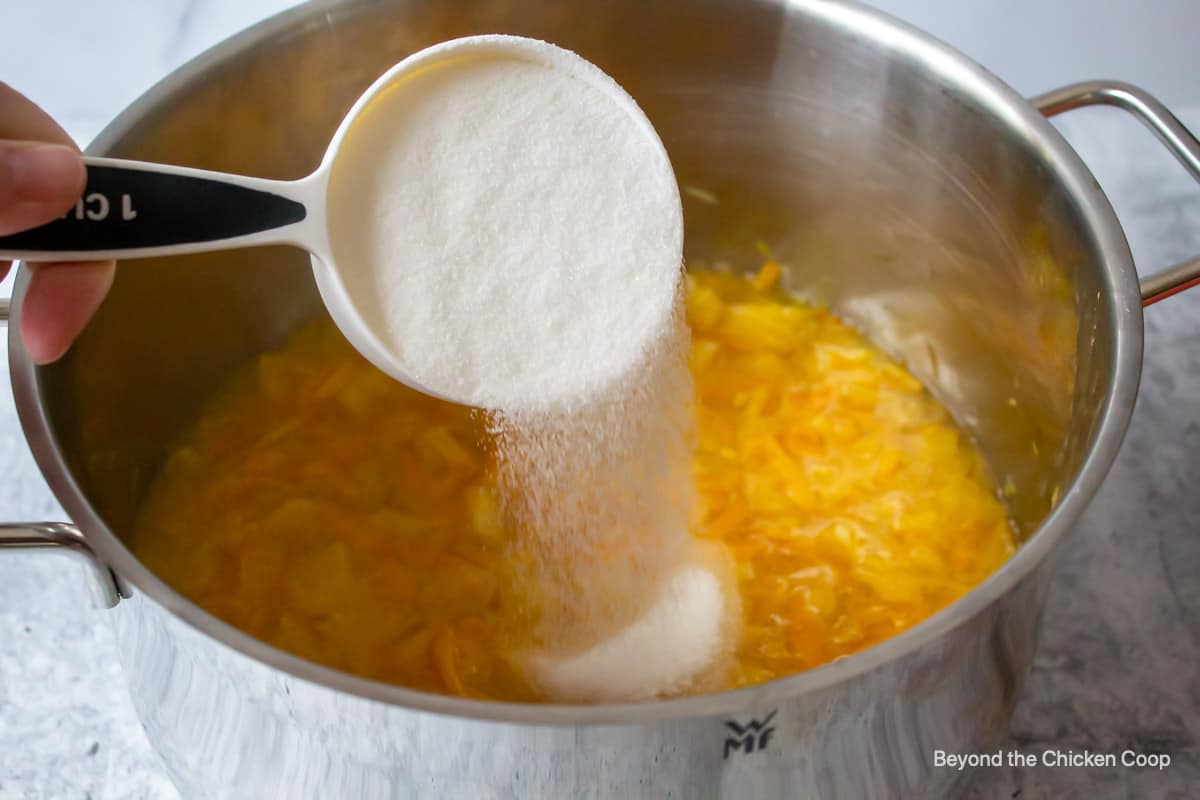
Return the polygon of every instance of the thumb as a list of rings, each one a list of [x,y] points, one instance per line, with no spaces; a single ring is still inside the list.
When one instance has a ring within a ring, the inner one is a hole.
[[[86,170],[78,152],[69,146],[23,141],[0,141],[0,235],[6,235],[44,224],[64,214],[82,193],[86,182]]]

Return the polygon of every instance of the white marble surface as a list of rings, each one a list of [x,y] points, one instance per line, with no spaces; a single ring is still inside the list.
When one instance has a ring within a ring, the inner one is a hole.
[[[1166,774],[1120,770],[1000,770],[980,775],[970,794],[976,797],[1194,797],[1200,795],[1200,523],[1200,353],[1200,294],[1199,290],[1156,307],[1147,314],[1147,358],[1143,390],[1126,447],[1083,525],[1062,554],[1032,675],[1014,720],[1010,745],[1035,753],[1047,747],[1107,749],[1129,745],[1172,752],[1176,762]],[[0,558],[0,800],[170,798],[177,796],[161,771],[129,704],[108,630],[88,604],[76,565],[48,557]],[[227,35],[292,4],[290,0],[6,0],[0,13],[6,45],[0,49],[0,76],[51,111],[82,144],[90,140],[115,113],[170,70]],[[1114,201],[1143,272],[1200,252],[1200,189],[1134,123],[1111,111],[1084,111],[1062,124]],[[13,520],[63,518],[22,440],[8,388],[0,390],[0,517]],[[1200,127],[1200,108],[1184,117]]]

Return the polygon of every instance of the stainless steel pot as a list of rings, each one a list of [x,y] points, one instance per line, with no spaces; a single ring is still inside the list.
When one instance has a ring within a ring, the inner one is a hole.
[[[969,595],[915,628],[876,647],[803,674],[744,690],[667,702],[609,707],[525,706],[435,696],[344,675],[273,649],[224,624],[180,596],[139,563],[122,541],[168,445],[230,372],[321,311],[305,254],[275,249],[122,264],[111,297],[67,360],[35,369],[16,336],[9,343],[12,382],[26,435],[46,478],[76,525],[7,526],[1,545],[60,547],[86,557],[118,640],[133,699],[151,740],[186,797],[931,797],[950,790],[962,773],[933,767],[932,751],[983,751],[1000,741],[1031,658],[1051,552],[1093,496],[1117,452],[1134,400],[1141,362],[1143,304],[1200,279],[1200,262],[1189,262],[1139,285],[1120,225],[1085,166],[1042,115],[1089,103],[1116,104],[1138,115],[1199,178],[1200,146],[1164,108],[1132,86],[1096,83],[1069,88],[1029,102],[946,46],[875,12],[822,0],[692,0],[688,2],[505,0],[342,2],[319,0],[261,24],[205,54],[159,84],[108,126],[91,151],[290,179],[308,173],[351,100],[386,66],[435,41],[473,33],[508,32],[544,38],[578,51],[615,76],[643,105],[665,140],[687,194],[688,257],[753,265],[756,241],[769,242],[793,284],[852,318],[897,352],[960,416],[1007,487],[1025,542],[1010,562]],[[27,284],[22,270],[13,308]]]

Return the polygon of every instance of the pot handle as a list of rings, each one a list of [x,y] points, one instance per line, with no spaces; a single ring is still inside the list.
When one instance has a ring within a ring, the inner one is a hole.
[[[1106,105],[1115,107],[1131,113],[1153,132],[1172,154],[1196,180],[1200,182],[1200,142],[1167,107],[1146,91],[1126,83],[1114,81],[1088,81],[1074,84],[1054,90],[1034,98],[1031,103],[1046,117],[1085,106]],[[1177,264],[1140,281],[1142,305],[1147,306],[1196,285],[1200,285],[1200,256]]]
[[[98,608],[113,608],[122,598],[131,596],[127,589],[123,590],[114,573],[98,559],[79,529],[72,524],[51,522],[0,524],[0,552],[12,550],[28,552],[47,551],[68,554],[82,561],[87,569],[92,597]]]
[[[85,566],[92,597],[97,607],[105,609],[115,607],[122,597],[130,598],[131,592],[119,580],[110,568],[101,561],[90,547],[81,531],[72,524],[55,522],[20,523],[0,524],[0,553],[7,551],[30,552],[55,552],[70,555],[81,561]],[[0,301],[0,326],[8,324],[10,303],[7,298]]]

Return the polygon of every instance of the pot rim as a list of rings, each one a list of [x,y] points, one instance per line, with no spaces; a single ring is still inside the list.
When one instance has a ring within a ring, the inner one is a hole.
[[[425,692],[359,677],[294,656],[243,633],[183,597],[146,568],[107,527],[81,491],[56,444],[41,398],[38,372],[16,335],[9,335],[10,374],[19,418],[37,464],[61,505],[82,530],[94,553],[125,581],[194,630],[254,660],[305,681],[366,700],[427,712],[485,721],[549,725],[624,724],[744,712],[843,683],[909,655],[984,612],[1041,564],[1080,516],[1101,485],[1122,443],[1133,408],[1142,365],[1143,318],[1137,277],[1129,247],[1111,205],[1077,153],[1029,101],[974,61],[928,34],[879,11],[834,0],[778,0],[788,7],[836,27],[864,33],[897,49],[964,91],[1029,141],[1034,142],[1080,210],[1104,262],[1101,273],[1115,337],[1111,367],[1113,379],[1104,398],[1095,439],[1075,477],[1041,525],[1002,567],[958,600],[904,632],[864,650],[810,670],[754,686],[706,695],[643,703],[603,705],[552,705],[473,700]],[[353,12],[340,0],[313,0],[266,19],[215,45],[166,76],[121,112],[86,149],[89,154],[102,155],[163,100],[192,82],[215,64],[286,31],[301,20],[323,16],[327,19]],[[28,270],[21,265],[14,290],[12,330],[19,328],[20,303],[29,280]]]

